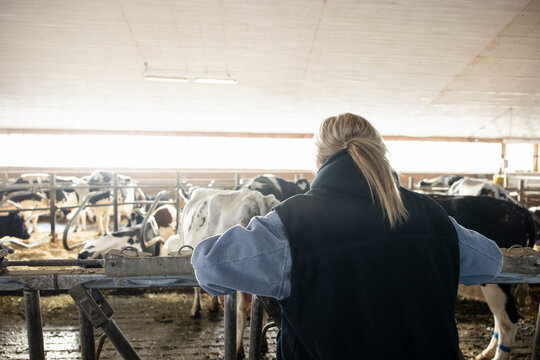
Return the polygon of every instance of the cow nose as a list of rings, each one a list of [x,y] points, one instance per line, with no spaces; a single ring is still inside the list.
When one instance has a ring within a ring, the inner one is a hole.
[[[78,259],[87,259],[89,256],[89,252],[87,251],[85,251],[78,254]]]

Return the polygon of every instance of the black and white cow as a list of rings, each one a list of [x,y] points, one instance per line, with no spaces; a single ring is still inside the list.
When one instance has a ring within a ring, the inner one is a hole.
[[[18,211],[10,211],[7,215],[3,214],[0,218],[0,239],[6,236],[10,236],[22,239],[29,239],[30,237],[24,218]]]
[[[237,189],[247,188],[249,189],[258,191],[264,195],[269,195],[271,194],[275,196],[277,200],[281,201],[298,194],[302,194],[306,192],[310,189],[310,183],[305,179],[300,179],[296,182],[292,182],[275,176],[276,175],[260,175],[247,181],[238,187]]]
[[[450,186],[457,181],[463,178],[463,176],[457,175],[443,175],[434,178],[422,180],[419,184],[421,188],[424,187],[448,187]]]
[[[78,259],[98,259],[103,258],[105,253],[111,249],[121,249],[128,246],[134,248],[139,251],[149,252],[157,256],[160,252],[163,241],[162,235],[165,236],[170,232],[170,227],[175,227],[176,209],[172,206],[168,205],[164,205],[153,212],[158,214],[158,218],[150,216],[145,228],[145,238],[150,245],[150,248],[144,246],[141,240],[142,236],[142,232],[141,225],[146,215],[142,209],[135,209],[131,214],[129,224],[127,228],[111,233],[104,234],[100,238],[87,241],[81,250],[78,255]],[[164,213],[168,212],[173,221],[166,221],[170,218]]]
[[[517,203],[506,191],[504,188],[490,180],[486,179],[480,179],[465,177],[452,183],[452,184],[448,190],[448,195],[467,196],[485,196]]]
[[[20,207],[29,210],[21,212],[27,222],[32,221],[33,226],[31,232],[37,231],[38,218],[43,215],[48,215],[50,212],[51,191],[45,187],[51,186],[51,178],[49,174],[37,173],[24,173],[8,185],[14,188],[4,194]],[[76,207],[79,203],[81,196],[89,190],[84,188],[85,182],[75,177],[69,176],[55,176],[55,183],[58,188],[55,192],[55,206],[59,208],[66,207],[61,214],[65,215],[74,212],[69,207]],[[76,188],[79,185],[83,185],[83,187]],[[45,210],[32,210],[40,208]]]
[[[113,202],[113,192],[112,187],[114,174],[110,171],[98,170],[93,172],[87,180],[90,192],[98,191],[102,192],[89,199],[89,205],[101,205]],[[128,203],[123,205],[118,205],[118,213],[119,217],[123,216],[128,218],[133,210],[133,203],[135,199],[135,194],[137,187],[135,183],[130,177],[123,175],[117,175],[118,185],[129,185],[118,190],[118,201]],[[109,223],[113,210],[113,206],[96,206],[91,209],[95,215],[98,226],[98,234],[106,234],[109,230]]]
[[[513,245],[533,246],[536,232],[535,225],[530,212],[525,208],[516,203],[485,196],[459,196],[429,195],[435,200],[460,224],[465,227],[476,231],[492,239],[502,248],[509,248]],[[508,284],[488,284],[480,286],[484,299],[478,297],[478,286],[466,287],[460,285],[460,294],[464,296],[478,300],[485,300],[494,316],[495,323],[494,327],[497,337],[493,337],[488,345],[476,359],[488,359],[505,360],[509,358],[509,352],[517,332],[517,324],[519,316],[515,303]]]
[[[265,215],[280,202],[272,195],[264,195],[257,191],[248,189],[232,190],[224,190],[208,188],[193,188],[189,194],[180,193],[186,202],[183,210],[180,225],[178,230],[179,236],[169,238],[163,247],[162,254],[167,255],[176,252],[184,245],[195,247],[200,241],[211,236],[219,234],[238,224],[245,227],[254,216]],[[243,353],[243,336],[249,305],[249,300],[245,293],[237,292],[237,354]],[[194,300],[190,315],[199,318],[201,309],[200,302],[200,288],[196,287],[194,291]],[[217,298],[213,298],[211,310],[217,310]]]

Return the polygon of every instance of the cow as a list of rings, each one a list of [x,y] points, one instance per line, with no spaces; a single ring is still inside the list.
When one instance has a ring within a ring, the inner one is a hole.
[[[23,216],[17,211],[12,211],[5,215],[0,216],[0,239],[6,236],[10,236],[26,240],[30,238],[30,234],[29,233]]]
[[[448,215],[453,217],[459,224],[467,228],[474,230],[495,241],[500,248],[509,248],[514,245],[533,246],[536,234],[535,223],[530,212],[525,208],[516,203],[485,196],[459,196],[437,195],[429,195],[444,208]],[[509,358],[509,352],[517,332],[517,323],[519,316],[514,300],[511,293],[509,284],[486,284],[480,286],[483,299],[477,297],[479,286],[472,286],[468,287],[460,286],[460,294],[473,299],[486,301],[494,316],[494,331],[497,335],[492,338],[488,345],[476,359],[488,359],[505,360]]]
[[[458,180],[453,183],[448,190],[448,195],[475,196],[486,196],[517,203],[506,191],[504,188],[490,180],[486,179],[478,179],[467,177]]]
[[[302,194],[308,191],[310,187],[309,182],[305,179],[300,179],[295,182],[288,181],[270,174],[271,175],[260,175],[240,185],[237,189],[247,188],[253,190],[259,191],[264,195],[269,195],[271,194],[275,196],[277,200],[281,201],[298,194]]]
[[[172,236],[176,235],[176,222],[177,212],[175,206],[169,204],[165,204],[160,206],[153,211],[152,216],[158,228],[161,238],[165,241]],[[128,221],[128,227],[134,226],[141,223],[144,219],[146,215],[146,210],[142,208],[134,209]]]
[[[155,220],[159,230],[160,235],[164,241],[175,235],[177,232],[177,221],[176,223],[177,215],[177,211],[175,207],[169,204],[165,204],[157,208],[152,214]]]
[[[139,208],[130,215],[129,227],[112,233],[108,233],[103,235],[97,239],[87,241],[83,247],[79,252],[78,259],[99,259],[104,258],[104,254],[111,249],[121,249],[126,247],[130,247],[140,251],[149,252],[155,255],[159,254],[163,240],[160,234],[160,229],[154,216],[150,216],[144,229],[145,233],[144,236],[151,247],[145,247],[142,241],[142,233],[141,224],[146,215]],[[160,210],[159,207],[156,211]]]
[[[463,179],[463,176],[457,175],[443,175],[430,179],[423,179],[419,184],[421,188],[427,187],[431,188],[432,187],[448,187],[450,186],[457,181]]]
[[[112,206],[104,206],[102,205],[112,203],[114,194],[111,186],[113,183],[114,173],[102,170],[96,170],[91,174],[87,180],[90,192],[94,192],[99,191],[99,193],[91,197],[89,201],[89,205],[94,205],[93,210],[98,226],[98,234],[100,235],[109,232],[109,223],[113,208]],[[133,204],[135,197],[136,185],[130,177],[123,175],[117,175],[118,185],[125,185],[118,190],[118,201],[128,203],[123,205],[118,205],[118,211],[119,221],[121,216],[129,217],[133,209]]]
[[[27,222],[32,222],[32,227],[31,232],[36,232],[38,220],[40,216],[50,214],[50,209],[51,190],[46,188],[52,184],[50,174],[34,173],[21,174],[21,175],[8,185],[15,189],[6,192],[6,196],[12,201],[18,204],[22,208],[29,210],[22,213]],[[85,191],[83,190],[74,190],[72,186],[75,184],[81,184],[80,180],[74,177],[56,176],[55,179],[56,184],[59,188],[55,190],[55,207],[73,207],[78,205],[79,198],[76,191]],[[64,215],[72,211],[66,209]],[[48,210],[32,210],[40,208]]]
[[[163,247],[162,254],[168,255],[179,251],[184,244],[194,247],[205,238],[222,233],[236,225],[247,226],[252,217],[266,215],[279,202],[274,195],[264,195],[257,191],[244,188],[239,190],[223,190],[211,188],[198,188],[192,188],[189,193],[184,193],[181,189],[180,194],[186,203],[183,210],[179,228],[179,236],[170,237]],[[249,306],[249,296],[237,291],[237,354],[243,354],[243,335],[247,317],[247,310]],[[190,313],[190,317],[200,317],[200,288],[195,288],[193,305]],[[212,301],[211,310],[217,310],[217,299],[215,296]]]

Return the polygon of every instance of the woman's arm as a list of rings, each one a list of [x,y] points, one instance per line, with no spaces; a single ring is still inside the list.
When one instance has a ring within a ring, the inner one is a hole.
[[[453,224],[457,232],[459,241],[460,261],[460,274],[459,281],[465,285],[475,285],[487,282],[500,274],[502,267],[502,253],[496,243],[488,238],[477,232],[463,227],[457,223],[455,219],[449,217]]]
[[[290,277],[291,261],[290,250],[283,225],[277,214],[273,211],[263,217],[254,217],[245,229],[239,225],[233,227],[221,235],[217,235],[204,240],[195,247],[191,261],[195,271],[196,278],[203,289],[213,295],[222,295],[239,290],[254,294],[276,298],[279,300],[289,296],[290,292]]]
[[[235,226],[221,235],[217,235],[204,240],[195,248],[191,259],[198,282],[204,290],[213,295],[221,295],[240,290],[254,294],[282,299],[290,296],[290,275],[292,263],[289,246],[283,225],[277,213],[273,211],[266,216],[253,218],[246,228]],[[465,285],[473,285],[485,283],[499,275],[502,268],[502,254],[495,242],[476,232],[463,227],[450,217],[458,235],[460,258],[460,274],[459,281]]]

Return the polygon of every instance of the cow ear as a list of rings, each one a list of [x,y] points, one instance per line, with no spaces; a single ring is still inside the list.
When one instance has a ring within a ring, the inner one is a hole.
[[[265,196],[265,202],[267,206],[267,210],[266,213],[270,212],[276,206],[281,202],[272,194],[269,195]]]
[[[305,179],[298,179],[300,180],[296,181],[296,185],[303,191],[307,191],[309,187],[309,182]]]

